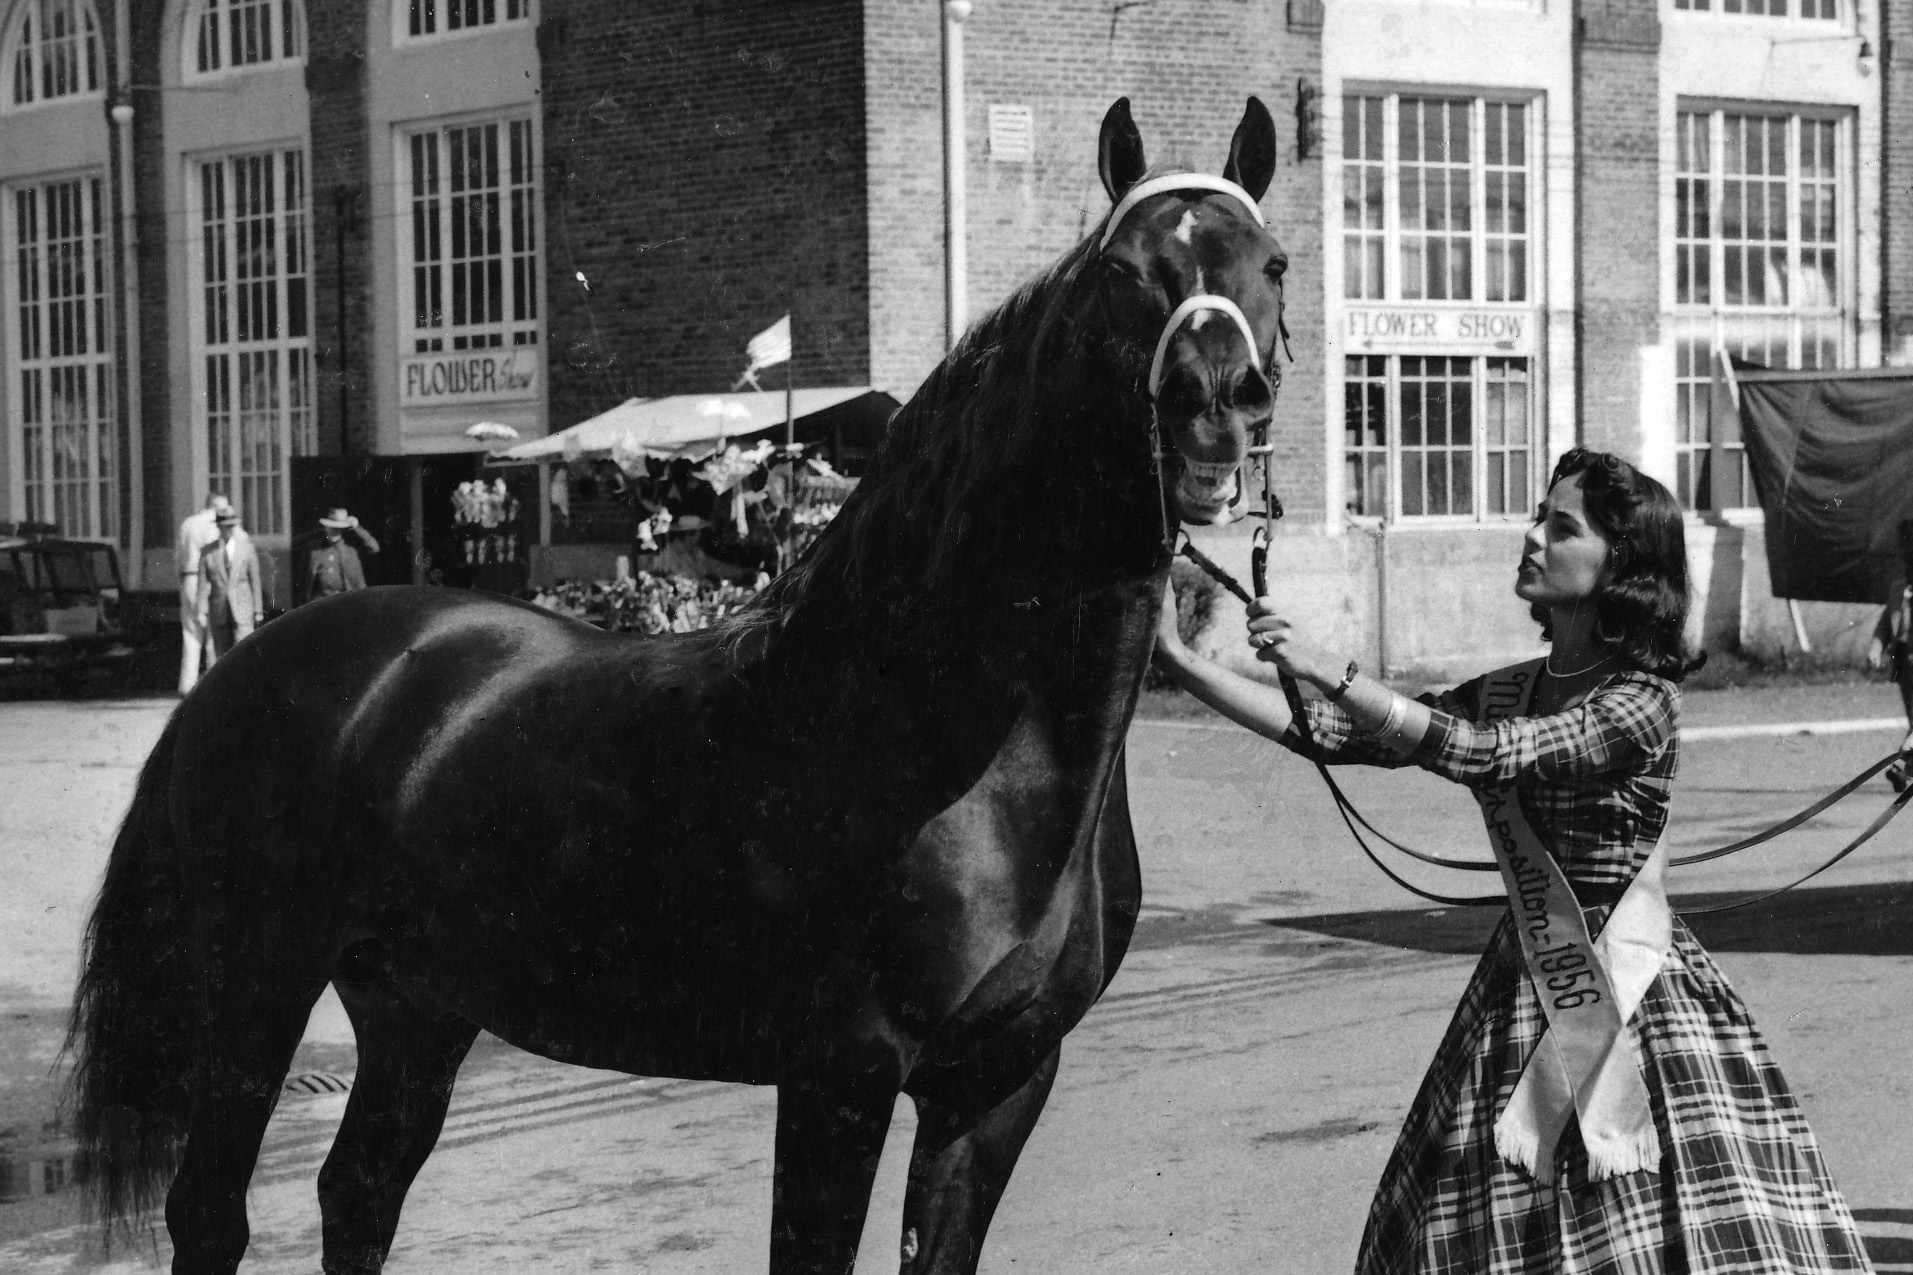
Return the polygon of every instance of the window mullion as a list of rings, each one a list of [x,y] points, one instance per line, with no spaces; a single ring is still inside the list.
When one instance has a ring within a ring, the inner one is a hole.
[[[1788,326],[1788,342],[1790,365],[1796,368],[1803,367],[1805,326],[1802,313],[1804,308],[1802,261],[1802,227],[1800,215],[1803,169],[1800,147],[1803,119],[1797,114],[1787,117],[1785,125],[1785,156],[1787,165],[1783,187],[1786,201],[1784,263],[1787,294],[1785,299],[1790,315]]]
[[[1402,296],[1400,259],[1401,255],[1399,119],[1399,94],[1390,93],[1383,96],[1382,125],[1383,244],[1383,299],[1398,302]]]
[[[1486,229],[1486,100],[1478,97],[1470,103],[1471,136],[1468,172],[1470,184],[1470,263],[1467,301],[1480,302],[1487,300]]]
[[[1386,517],[1388,522],[1397,522],[1402,518],[1401,488],[1403,460],[1401,438],[1401,409],[1400,356],[1392,354],[1385,358],[1384,418],[1387,425],[1387,470]]]
[[[1473,475],[1472,489],[1473,519],[1478,522],[1485,520],[1487,507],[1486,490],[1487,471],[1486,456],[1488,431],[1487,427],[1485,377],[1485,359],[1477,356],[1469,358],[1470,370],[1470,464]]]

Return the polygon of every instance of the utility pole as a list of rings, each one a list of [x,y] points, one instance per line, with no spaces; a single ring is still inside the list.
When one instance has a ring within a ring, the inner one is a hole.
[[[972,13],[972,0],[942,0],[943,34],[943,116],[945,219],[946,349],[953,348],[967,326],[967,276],[966,139],[964,81],[964,24]]]

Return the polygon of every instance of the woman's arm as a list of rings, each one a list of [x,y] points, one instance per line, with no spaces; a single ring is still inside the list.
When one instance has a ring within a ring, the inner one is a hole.
[[[1276,665],[1281,671],[1317,687],[1346,716],[1355,730],[1376,738],[1385,749],[1397,756],[1408,756],[1422,741],[1432,718],[1428,704],[1402,696],[1377,679],[1357,672],[1351,681],[1347,673],[1352,663],[1303,638],[1288,621],[1276,614],[1272,598],[1257,598],[1248,608],[1250,641],[1257,649],[1257,658]]]

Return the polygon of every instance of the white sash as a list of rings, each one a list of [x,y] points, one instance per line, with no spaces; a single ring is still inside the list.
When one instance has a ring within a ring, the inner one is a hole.
[[[1529,978],[1548,1024],[1495,1128],[1496,1151],[1543,1183],[1552,1183],[1555,1147],[1571,1116],[1578,1115],[1591,1175],[1595,1180],[1659,1167],[1660,1149],[1639,1060],[1624,1028],[1659,971],[1672,942],[1672,918],[1664,892],[1665,848],[1658,844],[1610,914],[1598,940],[1592,939],[1567,877],[1520,809],[1513,785],[1475,790],[1508,895]],[[1542,666],[1539,660],[1488,674],[1483,691],[1487,719],[1502,720],[1525,715]]]

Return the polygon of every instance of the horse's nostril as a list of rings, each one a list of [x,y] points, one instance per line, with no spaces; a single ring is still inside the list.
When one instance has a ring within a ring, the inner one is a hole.
[[[1226,405],[1238,410],[1256,412],[1271,408],[1273,403],[1272,388],[1269,378],[1253,367],[1244,367],[1231,377],[1225,391]]]

